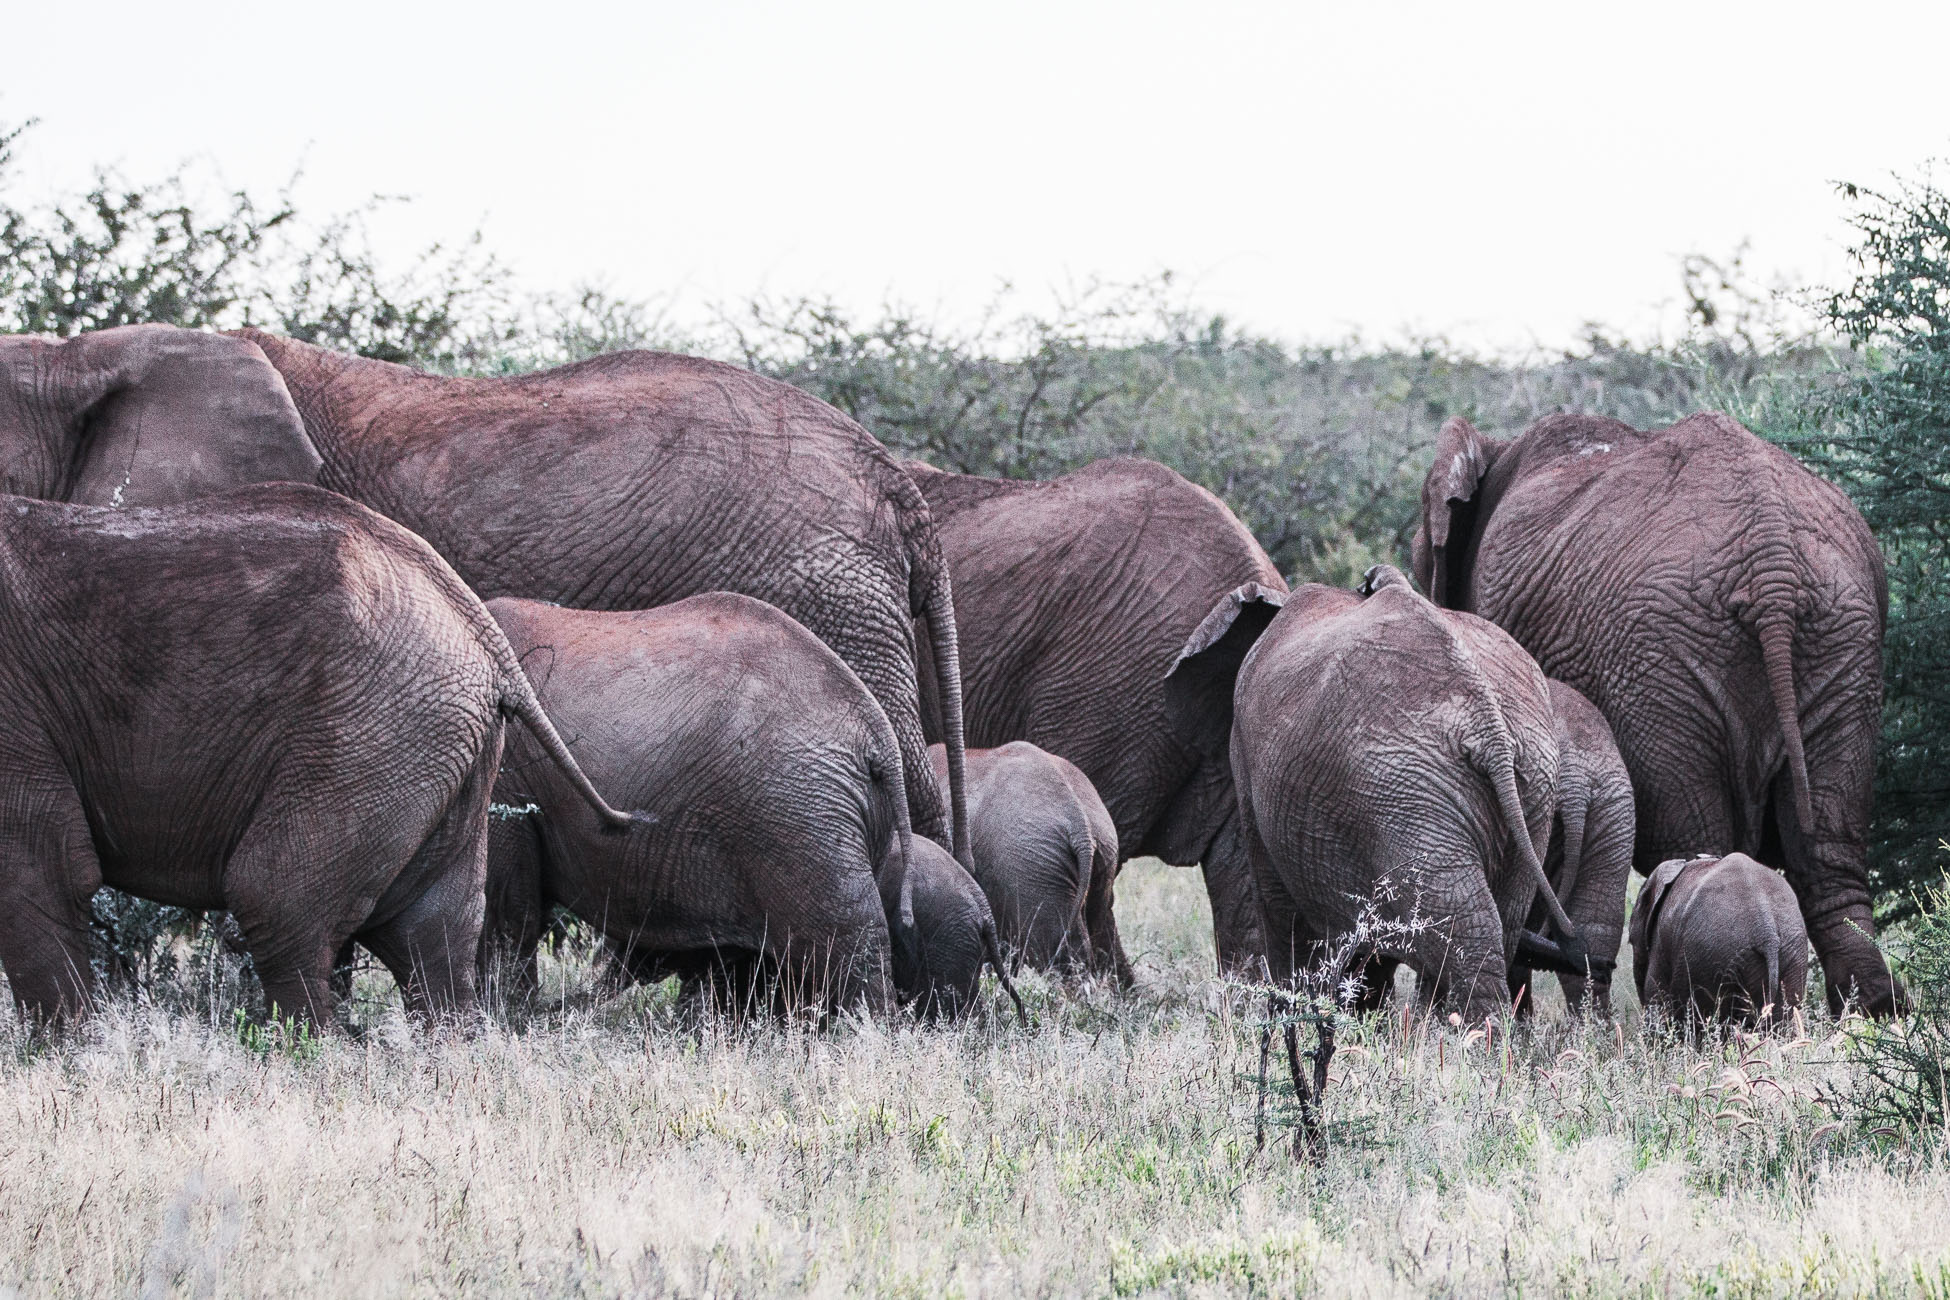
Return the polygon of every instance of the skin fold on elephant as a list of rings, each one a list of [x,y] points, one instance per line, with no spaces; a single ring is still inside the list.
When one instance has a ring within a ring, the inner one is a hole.
[[[1370,570],[1363,595],[1318,585],[1296,588],[1240,668],[1232,749],[1244,834],[1261,901],[1271,975],[1284,984],[1318,962],[1325,948],[1370,930],[1376,956],[1403,960],[1418,972],[1425,998],[1450,998],[1471,1021],[1508,1010],[1507,977],[1534,900],[1543,900],[1566,961],[1582,964],[1579,936],[1548,885],[1542,861],[1555,811],[1556,729],[1545,678],[1514,640],[1484,620],[1439,609],[1418,594],[1398,570]]]
[[[880,887],[898,909],[912,845],[899,742],[873,696],[840,658],[793,620],[762,601],[714,592],[642,612],[585,611],[505,597],[488,603],[584,770],[621,799],[661,809],[660,821],[624,836],[607,835],[555,769],[541,762],[523,737],[510,742],[495,789],[497,804],[511,811],[491,827],[482,962],[513,957],[517,985],[533,988],[536,946],[557,903],[599,929],[626,970],[642,979],[719,977],[742,996],[773,990],[785,1010],[860,1006],[879,1014],[893,1007],[888,931]]]
[[[893,981],[901,999],[925,1020],[958,1019],[975,1007],[983,965],[992,966],[1025,1027],[1028,1023],[1027,1012],[1011,980],[1000,945],[995,917],[981,888],[966,869],[932,841],[916,837],[909,866],[917,941],[910,947],[897,947],[893,955]],[[884,875],[881,882],[882,901],[890,912],[897,905],[895,888]]]
[[[24,1014],[55,1019],[83,1011],[90,1001],[89,899],[104,884],[169,905],[230,912],[275,1013],[332,1025],[331,958],[355,939],[391,969],[415,1013],[464,1012],[474,1005],[489,801],[508,716],[518,717],[594,819],[613,831],[635,823],[598,797],[541,709],[506,640],[475,596],[420,538],[354,503],[310,486],[278,483],[168,508],[98,508],[0,498],[1,679],[10,702],[0,752],[0,959]]]
[[[1152,461],[1112,458],[1048,482],[1001,480],[941,472],[918,462],[905,463],[932,509],[955,590],[969,744],[991,748],[1021,739],[1068,760],[1086,775],[1112,816],[1122,857],[1153,855],[1178,866],[1202,865],[1213,910],[1216,947],[1222,972],[1255,973],[1261,968],[1258,906],[1240,837],[1228,748],[1234,684],[1240,661],[1285,598],[1286,584],[1245,526],[1211,493]],[[1113,968],[1112,952],[1096,950],[1100,970]]]
[[[1783,877],[1745,854],[1735,854],[1671,860],[1656,867],[1639,893],[1631,921],[1635,981],[1644,1007],[1657,1008],[1686,1026],[1716,1022],[1784,1023],[1805,998],[1810,942],[1794,893]]]
[[[1702,414],[1648,433],[1599,417],[1556,414],[1508,441],[1487,438],[1461,418],[1444,425],[1423,491],[1421,526],[1414,544],[1416,573],[1436,603],[1488,617],[1515,637],[1550,675],[1583,692],[1605,715],[1633,781],[1638,821],[1634,864],[1642,871],[1692,852],[1742,853],[1785,871],[1823,964],[1831,1008],[1854,996],[1873,1015],[1898,1008],[1900,991],[1873,940],[1866,848],[1881,709],[1881,645],[1887,601],[1883,563],[1872,534],[1845,495],[1724,415]]]
[[[1071,972],[1095,968],[1092,953],[1101,946],[1110,953],[1109,969],[1127,987],[1133,977],[1113,918],[1112,893],[1119,864],[1115,824],[1086,776],[1071,763],[1024,741],[993,748],[968,750],[968,805],[974,877],[990,903],[1005,953],[1040,970]],[[937,781],[946,785],[946,759],[942,746],[929,750]]]
[[[0,343],[0,470],[17,493],[100,504],[169,504],[243,484],[278,479],[311,481],[349,496],[421,534],[482,597],[518,596],[598,609],[648,608],[710,590],[736,590],[782,608],[835,650],[873,691],[899,735],[916,826],[947,844],[951,817],[928,773],[915,664],[922,657],[943,682],[937,731],[950,748],[961,789],[960,675],[951,584],[926,502],[887,451],[855,422],[801,391],[727,365],[666,354],[630,351],[517,378],[447,379],[246,329],[229,336],[158,326],[103,331],[64,342],[24,337]]]
[[[1548,681],[1558,746],[1557,814],[1545,863],[1546,873],[1565,910],[1584,938],[1590,955],[1610,964],[1593,978],[1567,971],[1558,973],[1567,1006],[1609,1016],[1611,971],[1622,939],[1636,819],[1630,779],[1602,714],[1583,695],[1560,681]],[[1533,1009],[1528,992],[1531,971],[1520,962],[1512,968],[1511,990],[1519,1015]],[[1537,931],[1548,923],[1543,909],[1534,906],[1528,927]]]

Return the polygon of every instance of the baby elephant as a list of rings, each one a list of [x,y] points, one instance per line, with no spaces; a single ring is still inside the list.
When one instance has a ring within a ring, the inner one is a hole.
[[[1669,860],[1655,869],[1641,890],[1630,921],[1635,980],[1643,1006],[1663,1008],[1677,1020],[1764,1022],[1785,1017],[1804,1000],[1810,943],[1794,892],[1781,875],[1741,852],[1724,856]]]
[[[1004,948],[1018,961],[1043,970],[1089,969],[1116,976],[1127,987],[1133,980],[1111,910],[1119,857],[1116,825],[1089,779],[1071,762],[1020,740],[996,748],[967,750],[967,807],[974,874],[993,911]],[[930,751],[937,782],[947,791],[946,750],[937,744]]]
[[[420,537],[350,501],[313,487],[274,483],[164,509],[91,508],[0,497],[0,688],[8,702],[0,742],[0,952],[15,998],[29,1016],[56,1017],[82,1010],[90,999],[89,899],[103,883],[170,905],[231,912],[275,1011],[332,1024],[332,956],[355,938],[390,968],[415,1012],[465,1010],[473,1004],[489,801],[508,716],[532,732],[535,753],[601,834],[632,824],[596,794],[542,711],[504,636],[469,589]]]
[[[992,964],[1025,1026],[1027,1014],[1007,971],[998,941],[996,921],[983,891],[952,855],[929,839],[916,836],[909,861],[916,943],[896,946],[892,961],[897,992],[926,1020],[959,1018],[974,1006],[984,963]],[[881,883],[882,899],[890,915],[899,905],[897,884],[884,874]]]
[[[872,1012],[891,1010],[889,916],[898,927],[912,845],[899,743],[887,717],[850,667],[799,623],[765,602],[729,593],[708,593],[644,612],[587,611],[504,597],[489,603],[581,762],[605,784],[662,813],[660,821],[625,836],[605,836],[554,770],[539,764],[525,742],[511,745],[495,790],[509,814],[495,823],[490,842],[483,964],[499,950],[516,959],[518,983],[532,986],[535,952],[551,905],[560,904],[599,929],[628,972],[642,979],[706,977],[751,998],[764,986],[789,1008],[863,1004]]]

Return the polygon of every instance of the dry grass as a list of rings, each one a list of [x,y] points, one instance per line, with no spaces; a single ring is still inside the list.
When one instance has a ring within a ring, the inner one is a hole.
[[[1855,1154],[1812,1096],[1837,1068],[1820,1038],[1694,1049],[1642,1038],[1629,1004],[1615,1029],[1573,1025],[1547,1005],[1541,1030],[1505,1044],[1388,1023],[1348,1033],[1328,1101],[1335,1142],[1319,1165],[1294,1166],[1283,1143],[1254,1151],[1258,1001],[1214,986],[1198,876],[1141,862],[1120,885],[1120,911],[1143,981],[1135,997],[1032,989],[1039,1025],[1026,1034],[1000,1013],[952,1032],[851,1024],[821,1035],[782,1029],[685,1031],[662,992],[547,1011],[473,1037],[418,1041],[385,1009],[366,1041],[287,1046],[238,1030],[221,995],[198,1011],[119,1005],[52,1048],[0,1029],[0,1282],[29,1293],[166,1294],[1228,1294],[1232,1293],[1717,1295],[1950,1294],[1950,1171],[1930,1160]],[[552,971],[558,988],[584,978],[573,961]]]

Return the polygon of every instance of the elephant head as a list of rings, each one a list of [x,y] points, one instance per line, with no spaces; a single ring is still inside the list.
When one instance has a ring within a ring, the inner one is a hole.
[[[315,481],[321,462],[280,376],[259,349],[247,340],[167,326],[134,325],[87,333],[65,340],[36,335],[0,338],[0,488],[9,493],[85,504],[121,506],[173,504],[259,481]]]

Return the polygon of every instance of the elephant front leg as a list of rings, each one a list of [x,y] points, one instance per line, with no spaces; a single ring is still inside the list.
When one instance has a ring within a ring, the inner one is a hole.
[[[1220,975],[1252,981],[1265,978],[1266,942],[1261,920],[1261,902],[1243,842],[1239,817],[1228,816],[1204,857],[1202,868],[1213,917],[1214,939]]]

